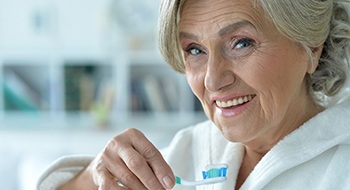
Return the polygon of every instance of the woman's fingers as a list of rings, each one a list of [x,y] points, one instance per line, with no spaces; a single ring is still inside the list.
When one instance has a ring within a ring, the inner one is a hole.
[[[120,157],[115,149],[115,148],[120,147],[120,140],[116,139],[112,139],[107,145],[105,149],[97,156],[92,165],[92,171],[94,178],[94,183],[98,186],[103,189],[106,187],[116,187],[120,188],[121,186],[117,183],[122,184],[130,189],[138,189],[142,190],[147,189],[139,180],[127,167],[124,162]],[[119,145],[116,145],[117,140]]]
[[[147,189],[139,179],[126,165],[122,159],[122,158],[117,157],[119,158],[112,163],[114,165],[107,166],[109,171],[114,177],[117,181],[130,189],[134,189],[145,190]]]
[[[131,141],[140,141],[140,143],[132,142],[134,145],[135,150],[140,153],[142,157],[146,160],[147,164],[151,171],[150,171],[157,179],[157,180],[164,188],[169,189],[173,187],[175,182],[174,175],[169,165],[166,163],[161,154],[155,146],[149,141],[147,139],[142,133],[136,130],[133,130],[129,133],[138,138],[131,138]],[[145,172],[140,174],[139,178],[142,179],[146,179],[147,178],[143,176],[147,176],[149,171],[145,168]],[[146,181],[147,184],[152,185],[153,181]],[[148,187],[145,183],[145,182],[141,180],[144,184]],[[152,180],[154,180],[153,177]]]
[[[148,189],[164,189],[161,184],[156,177],[152,170],[149,166],[144,158],[137,152],[133,149],[126,149],[119,153],[121,158],[125,163],[127,167],[134,176]],[[135,183],[135,179],[131,179],[131,175],[126,175],[128,176],[120,179],[120,180],[124,185],[128,186]],[[116,177],[121,174],[117,172]]]
[[[116,182],[113,175],[106,170],[102,170],[104,171],[100,171],[98,178],[98,186],[99,186],[98,190],[110,190],[114,189],[117,190],[125,190],[127,189],[119,185]]]
[[[116,180],[124,185],[129,189],[136,189],[140,190],[145,189],[169,189],[173,187],[174,183],[174,176],[171,169],[165,161],[160,153],[154,145],[139,131],[135,129],[129,129],[109,141],[105,149],[94,161],[94,180],[102,189],[109,188],[119,189],[121,188],[116,182]]]

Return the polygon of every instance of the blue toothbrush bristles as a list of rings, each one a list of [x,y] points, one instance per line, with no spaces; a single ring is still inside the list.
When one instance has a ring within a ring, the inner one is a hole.
[[[223,167],[221,168],[213,168],[207,171],[202,171],[203,179],[218,177],[226,177],[227,169],[227,167]]]
[[[176,178],[176,184],[179,184],[189,186],[193,186],[209,184],[220,183],[226,181],[226,177],[228,165],[226,164],[222,164],[218,165],[209,165],[205,168],[207,169],[206,171],[202,171],[203,179],[204,180],[198,181],[188,181],[184,180],[177,176],[175,176]]]

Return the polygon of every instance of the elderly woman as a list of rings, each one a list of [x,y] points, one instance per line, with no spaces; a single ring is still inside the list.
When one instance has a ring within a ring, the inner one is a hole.
[[[147,139],[142,133],[132,128],[118,135],[109,142],[104,150],[96,158],[70,157],[62,159],[53,165],[43,176],[38,187],[45,189],[51,185],[60,189],[171,189],[187,189],[183,186],[175,185],[175,174],[187,179],[201,179],[200,172],[207,164],[225,163],[229,165],[226,182],[216,184],[200,186],[196,189],[255,189],[350,189],[350,102],[345,100],[332,105],[326,104],[327,97],[335,96],[343,87],[347,79],[350,53],[350,4],[348,0],[181,0],[162,0],[161,7],[159,38],[162,54],[173,69],[185,75],[192,90],[201,102],[206,114],[210,120],[180,131],[175,137],[166,152],[162,155]]]

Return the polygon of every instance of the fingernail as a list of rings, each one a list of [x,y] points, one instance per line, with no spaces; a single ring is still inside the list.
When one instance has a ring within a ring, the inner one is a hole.
[[[174,183],[174,182],[169,176],[165,176],[163,179],[163,184],[164,184],[166,189],[171,189],[173,187]]]

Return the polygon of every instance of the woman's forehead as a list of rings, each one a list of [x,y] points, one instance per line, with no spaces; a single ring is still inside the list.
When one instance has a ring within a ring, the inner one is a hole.
[[[262,12],[261,7],[256,5],[255,1],[249,0],[185,0],[181,8],[179,24],[180,30],[183,29],[187,30],[193,28],[194,26],[198,26],[204,30],[206,30],[205,26],[206,27],[210,28],[215,26],[219,28],[224,27],[235,22],[240,22],[243,20],[250,22],[258,28],[263,27],[264,23],[270,25],[266,16]]]
[[[248,9],[252,11],[259,11],[257,10],[261,8],[259,7],[255,0],[183,0],[180,5],[180,10],[181,10],[180,14],[186,13],[187,14],[195,13],[196,12],[202,14],[206,14],[210,13],[214,11],[214,12],[227,11],[225,12],[233,11],[237,11],[243,9]]]

